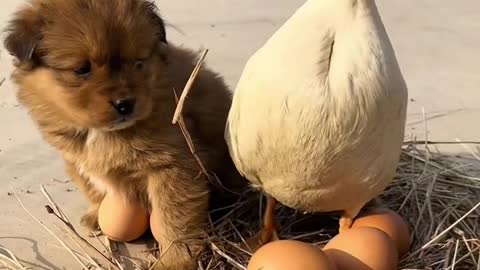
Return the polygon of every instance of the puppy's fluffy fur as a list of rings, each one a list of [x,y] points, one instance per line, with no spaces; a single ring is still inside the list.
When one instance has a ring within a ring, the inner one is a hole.
[[[106,192],[117,192],[130,199],[139,201],[158,218],[159,244],[165,249],[169,247],[157,269],[185,270],[194,268],[195,255],[204,247],[198,237],[205,228],[211,187],[205,176],[199,173],[199,168],[179,128],[170,123],[176,106],[174,91],[180,94],[197,60],[192,52],[167,44],[163,21],[152,3],[141,0],[33,0],[15,14],[8,27],[5,46],[16,59],[16,68],[12,77],[19,87],[18,99],[27,108],[47,142],[59,150],[65,162],[68,173],[90,200],[91,206],[81,222],[91,229],[97,228],[97,209]],[[203,67],[186,102],[183,114],[200,158],[220,179],[229,180],[224,183],[230,190],[243,185],[233,166],[223,139],[224,128],[231,98],[226,86],[217,74]],[[117,100],[135,100],[133,114],[122,115],[115,106]]]

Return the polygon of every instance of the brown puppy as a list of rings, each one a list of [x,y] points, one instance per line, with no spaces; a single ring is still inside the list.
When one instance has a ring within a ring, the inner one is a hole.
[[[194,269],[195,255],[204,248],[199,237],[206,226],[210,186],[207,178],[202,174],[179,128],[170,123],[176,106],[174,91],[180,94],[197,60],[192,52],[167,44],[163,21],[157,13],[154,5],[144,0],[34,0],[17,12],[7,28],[6,47],[16,58],[16,68],[12,76],[19,88],[18,99],[29,111],[45,139],[59,151],[65,161],[68,173],[92,202],[90,209],[81,221],[92,230],[97,228],[97,213],[99,205],[106,192],[117,192],[129,199],[137,200],[158,217],[160,236],[158,240],[165,253],[157,269],[174,270]],[[238,177],[230,159],[223,138],[224,128],[231,98],[226,86],[217,74],[203,67],[186,102],[183,115],[199,156],[209,170],[228,182],[223,184],[231,188]]]

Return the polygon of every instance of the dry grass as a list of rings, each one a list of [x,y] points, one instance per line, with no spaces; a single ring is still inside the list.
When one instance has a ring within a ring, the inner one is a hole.
[[[430,147],[417,147],[416,142],[405,144],[396,179],[380,198],[380,203],[399,213],[410,225],[412,232],[412,242],[411,253],[402,258],[399,269],[456,269],[480,270],[480,178],[474,178],[480,175],[480,160],[469,154],[464,156],[446,155],[429,151]],[[211,226],[210,250],[203,254],[200,269],[244,269],[251,254],[247,251],[241,249],[239,244],[259,229],[262,207],[257,194],[250,194],[233,206],[229,215]],[[281,206],[277,209],[281,227],[281,238],[301,240],[321,247],[338,232],[337,215],[305,215]]]
[[[15,270],[22,270],[31,269],[31,267],[24,266],[20,260],[9,250],[6,248],[2,246],[0,246],[0,269]]]

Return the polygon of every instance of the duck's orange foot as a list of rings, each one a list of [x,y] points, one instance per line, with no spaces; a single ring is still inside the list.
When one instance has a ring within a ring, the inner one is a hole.
[[[263,229],[254,235],[247,239],[241,244],[241,248],[252,253],[253,253],[258,250],[262,246],[271,242],[276,241],[280,239],[277,232],[276,228],[266,228],[264,227]]]
[[[275,220],[275,212],[276,200],[272,197],[267,195],[267,204],[264,217],[262,230],[253,236],[249,238],[243,243],[242,242],[242,247],[246,250],[251,252],[255,252],[257,250],[262,246],[270,242],[274,241],[279,240],[278,232],[277,227]]]
[[[343,216],[340,218],[339,225],[339,234],[341,234],[350,229],[353,224],[353,218],[345,216]]]

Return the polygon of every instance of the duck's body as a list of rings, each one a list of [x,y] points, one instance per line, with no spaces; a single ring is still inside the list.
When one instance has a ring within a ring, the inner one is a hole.
[[[384,190],[393,179],[400,154],[404,132],[408,92],[392,47],[373,0],[309,0],[298,10],[248,62],[235,91],[226,131],[226,138],[232,156],[239,171],[256,186],[283,204],[299,210],[317,212],[344,211],[346,216],[354,218],[365,204]]]

